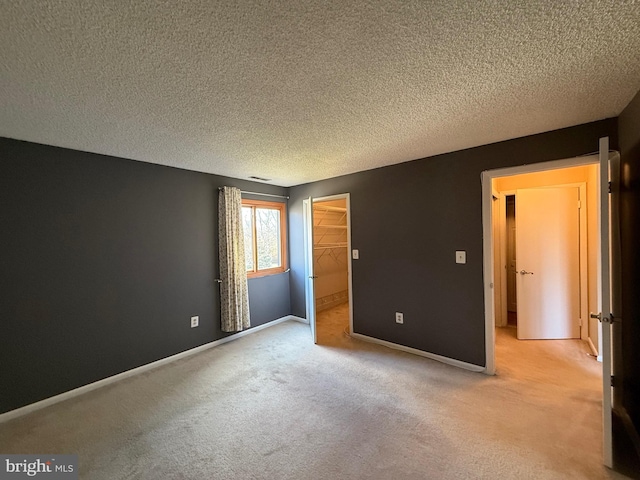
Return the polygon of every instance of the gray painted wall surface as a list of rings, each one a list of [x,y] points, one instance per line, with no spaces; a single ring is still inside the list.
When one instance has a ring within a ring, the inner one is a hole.
[[[0,380],[0,413],[5,412],[224,337],[220,325],[217,253],[217,186],[228,185],[265,193],[286,194],[286,189],[256,183],[54,147],[0,138],[0,252]],[[249,280],[251,319],[254,326],[290,314],[288,273]],[[200,326],[192,330],[188,325],[191,315],[200,315]]]
[[[360,259],[353,261],[354,332],[478,365],[485,365],[483,283],[482,272],[481,171],[491,169],[561,159],[597,151],[599,137],[610,136],[612,148],[617,148],[617,123],[615,118],[592,123],[326,180],[290,188],[290,224],[291,300],[293,315],[305,317],[302,205],[303,198],[345,193],[351,193],[352,247],[360,250]],[[467,250],[467,265],[455,264],[454,250]],[[404,312],[404,325],[395,324],[395,311]]]

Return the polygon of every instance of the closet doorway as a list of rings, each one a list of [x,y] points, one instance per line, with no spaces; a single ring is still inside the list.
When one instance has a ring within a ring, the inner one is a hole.
[[[325,345],[337,344],[338,337],[352,332],[351,270],[350,241],[350,219],[349,194],[305,200],[305,260],[307,267],[306,295],[307,299],[307,315],[315,343]]]

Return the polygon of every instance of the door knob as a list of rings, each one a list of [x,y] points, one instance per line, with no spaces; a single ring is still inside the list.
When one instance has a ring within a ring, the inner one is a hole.
[[[530,272],[524,270],[524,269],[519,272],[521,276],[522,275],[533,275],[533,272]]]

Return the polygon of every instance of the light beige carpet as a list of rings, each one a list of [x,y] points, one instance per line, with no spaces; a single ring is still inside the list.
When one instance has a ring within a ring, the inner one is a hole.
[[[78,453],[82,479],[471,479],[579,479],[624,478],[601,467],[599,365],[585,354],[586,350],[580,341],[546,342],[517,342],[509,329],[499,329],[497,346],[499,375],[492,377],[469,372],[420,357],[351,339],[342,333],[345,324],[334,311],[326,313],[337,327],[331,332],[331,321],[318,320],[321,345],[312,345],[308,325],[290,321],[4,424],[0,424],[0,453]]]

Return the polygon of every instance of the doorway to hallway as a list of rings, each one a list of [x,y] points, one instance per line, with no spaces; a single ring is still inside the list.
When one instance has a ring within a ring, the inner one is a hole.
[[[597,231],[597,169],[594,164],[494,178],[492,184],[494,207],[494,258],[496,326],[501,327],[509,325],[516,327],[518,339],[564,339],[577,338],[585,340],[595,355],[599,350],[598,322],[589,318],[589,312],[597,310],[597,267],[595,254]]]

